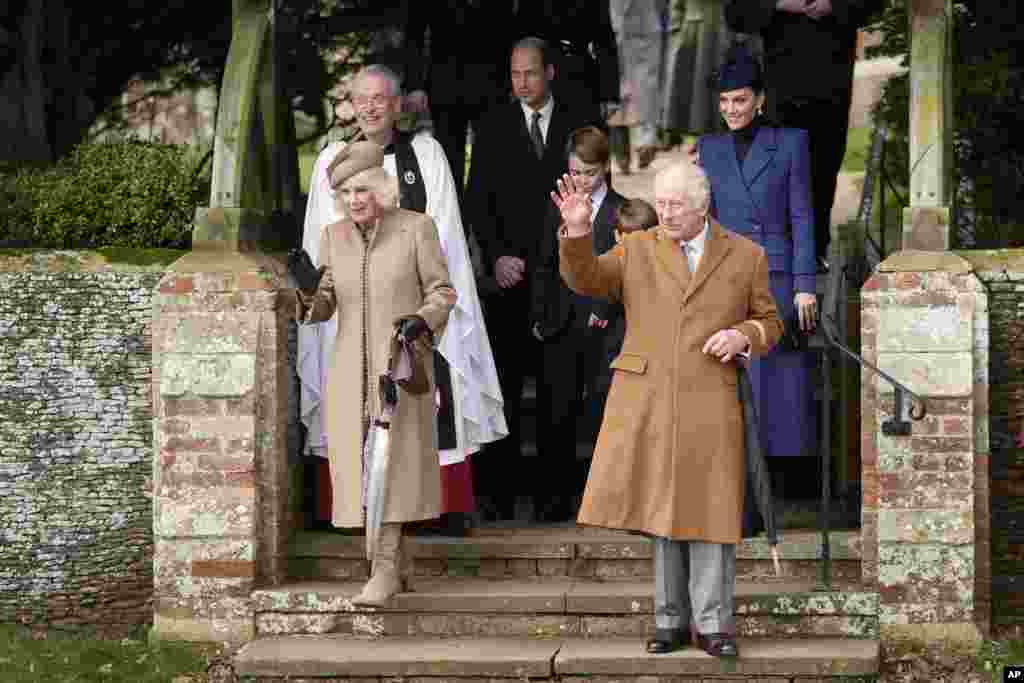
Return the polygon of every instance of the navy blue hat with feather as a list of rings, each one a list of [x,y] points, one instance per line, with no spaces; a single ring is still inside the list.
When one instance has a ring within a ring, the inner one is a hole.
[[[764,89],[762,69],[758,60],[744,43],[736,43],[730,47],[725,56],[724,64],[719,71],[717,82],[717,91],[724,92],[750,87],[756,92],[760,92]]]

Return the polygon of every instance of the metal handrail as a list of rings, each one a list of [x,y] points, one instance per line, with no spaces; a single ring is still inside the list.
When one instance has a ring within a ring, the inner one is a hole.
[[[918,421],[924,418],[926,414],[926,409],[924,399],[897,380],[871,363],[839,341],[833,330],[830,326],[835,327],[835,322],[830,315],[822,316],[822,330],[826,339],[831,346],[841,351],[845,356],[878,375],[894,387],[895,391],[893,417],[882,423],[882,432],[888,436],[906,436],[911,434],[911,423],[903,418],[903,395],[908,394],[918,406],[919,411],[915,411],[913,403],[909,411],[910,420]]]
[[[847,255],[842,247],[834,242],[831,267],[828,275],[821,312],[820,331],[812,345],[820,348],[822,355],[823,392],[821,417],[822,429],[820,449],[821,457],[821,498],[819,518],[821,537],[821,572],[819,589],[831,591],[831,550],[830,545],[832,453],[831,436],[832,366],[831,349],[837,349],[842,355],[877,374],[895,388],[894,416],[882,423],[882,432],[888,436],[908,436],[911,432],[911,423],[905,419],[903,406],[905,395],[913,400],[908,417],[915,421],[924,418],[926,410],[923,399],[915,393],[844,345],[840,340],[846,327],[845,292],[857,276],[849,271],[855,264]],[[869,272],[886,257],[885,229],[885,185],[890,182],[886,175],[884,166],[887,129],[882,123],[873,130],[870,155],[866,167],[865,181],[856,221],[864,227],[865,259]],[[877,242],[872,237],[870,228],[872,215],[876,206],[882,212],[881,233]],[[841,392],[846,392],[846,364],[841,364],[842,379]],[[881,179],[880,197],[876,198],[874,192],[876,177]],[[841,434],[841,445],[845,447],[848,435]],[[846,397],[840,399],[845,404]]]

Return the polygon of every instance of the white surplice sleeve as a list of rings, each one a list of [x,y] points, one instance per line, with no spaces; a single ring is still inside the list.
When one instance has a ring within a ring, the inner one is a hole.
[[[448,161],[440,144],[429,134],[419,134],[412,142],[424,179],[427,199],[426,213],[432,217],[438,227],[442,249],[446,257],[451,281],[458,294],[458,300],[450,315],[447,328],[438,347],[451,369],[458,449],[441,453],[441,465],[462,462],[466,455],[478,451],[481,445],[500,439],[508,434],[498,377],[477,291],[474,274],[460,214],[455,185]]]

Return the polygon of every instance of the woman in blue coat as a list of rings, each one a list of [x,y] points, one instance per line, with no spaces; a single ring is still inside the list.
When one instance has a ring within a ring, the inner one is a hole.
[[[816,266],[808,134],[805,130],[776,127],[763,120],[761,113],[764,102],[763,81],[759,63],[742,45],[732,47],[719,76],[719,108],[730,132],[702,137],[697,144],[698,159],[712,183],[712,214],[723,225],[759,243],[767,253],[770,271],[770,284],[781,318],[798,324],[803,331],[812,331],[816,321]],[[788,350],[781,343],[774,351],[753,362],[750,369],[766,455],[776,458],[814,455],[816,448],[816,424],[812,411],[814,355],[806,350]],[[786,471],[790,468],[772,467],[776,471]]]

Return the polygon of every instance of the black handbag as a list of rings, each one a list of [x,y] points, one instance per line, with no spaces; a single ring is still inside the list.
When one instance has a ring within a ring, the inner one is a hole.
[[[295,280],[301,290],[308,292],[315,292],[318,287],[322,274],[321,270],[314,266],[308,253],[302,247],[289,250],[287,257],[288,270]]]

